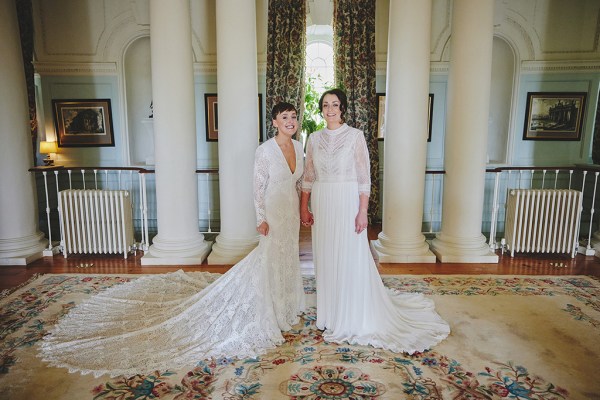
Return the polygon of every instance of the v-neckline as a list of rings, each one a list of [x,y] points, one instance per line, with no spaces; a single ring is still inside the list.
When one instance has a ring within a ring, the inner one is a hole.
[[[278,144],[274,137],[273,140],[277,149],[278,147],[279,152],[283,158],[284,162],[287,166],[288,167],[288,171],[293,175],[297,169],[297,161],[298,163],[296,151],[293,141],[292,146],[294,154],[295,166],[294,170],[293,170],[288,162],[287,158],[286,158],[282,148]]]

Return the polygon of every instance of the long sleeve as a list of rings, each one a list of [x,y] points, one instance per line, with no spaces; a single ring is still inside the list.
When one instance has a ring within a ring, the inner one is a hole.
[[[263,146],[259,146],[255,153],[254,176],[254,202],[257,222],[257,226],[266,221],[265,198],[267,188],[269,181],[269,163]]]
[[[371,180],[370,175],[370,162],[368,150],[364,136],[364,135],[361,131],[356,140],[354,151],[354,155],[356,164],[356,172],[359,194],[364,194],[368,196],[370,195]]]
[[[304,176],[303,174],[301,189],[305,192],[311,192],[313,184],[316,178],[315,168],[313,161],[313,137],[311,134],[308,138],[306,149],[306,156],[304,168]]]

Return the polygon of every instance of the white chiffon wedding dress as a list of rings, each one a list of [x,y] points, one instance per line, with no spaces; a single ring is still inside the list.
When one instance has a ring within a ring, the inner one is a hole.
[[[433,301],[420,294],[399,294],[384,287],[370,250],[366,230],[359,234],[355,233],[355,220],[359,207],[359,193],[370,194],[370,179],[369,156],[363,132],[344,124],[340,128],[333,130],[324,129],[311,134],[308,141],[302,191],[311,191],[311,206],[314,217],[314,224],[312,228],[312,246],[316,277],[317,313],[316,327],[325,330],[323,336],[326,341],[374,346],[396,352],[412,353],[428,349],[447,337],[450,331],[448,324],[437,314]]]
[[[299,181],[303,173],[303,147],[295,140],[296,170],[291,171],[280,148],[273,138],[256,149],[254,177],[255,204],[258,224],[266,220],[269,225],[269,235],[260,237],[259,245],[246,257],[223,275],[198,272],[186,273],[181,270],[170,274],[148,275],[108,289],[83,302],[68,313],[42,341],[40,357],[52,365],[87,374],[131,375],[161,370],[193,367],[201,360],[214,357],[243,358],[256,356],[284,342],[281,332],[289,329],[300,320],[298,316],[304,309],[304,293],[299,262],[298,238],[299,234]]]

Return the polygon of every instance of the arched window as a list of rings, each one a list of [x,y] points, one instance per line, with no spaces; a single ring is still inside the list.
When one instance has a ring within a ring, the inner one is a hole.
[[[306,77],[314,80],[315,85],[314,87],[317,92],[322,92],[324,88],[333,86],[334,82],[333,44],[333,31],[331,25],[312,25],[307,28],[306,68]]]
[[[305,72],[306,86],[305,99],[301,138],[304,143],[309,134],[316,130],[321,128],[324,124],[318,109],[318,100],[323,91],[334,85],[333,37],[333,30],[331,25],[311,25],[307,29],[306,66]]]

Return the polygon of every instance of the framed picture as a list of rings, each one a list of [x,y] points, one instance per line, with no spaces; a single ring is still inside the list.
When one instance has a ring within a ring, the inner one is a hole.
[[[584,112],[587,93],[583,92],[528,92],[527,97],[524,132],[523,137],[524,140],[552,140],[579,141],[581,138]]]
[[[110,99],[54,99],[52,102],[57,139],[59,147],[91,147],[114,146],[114,139]]]
[[[205,101],[206,136],[206,142],[213,142],[218,141],[218,107],[217,94],[211,93],[205,93],[204,97]],[[262,142],[263,130],[262,102],[262,94],[258,94],[258,105],[259,125],[258,129],[259,135],[259,142]]]
[[[377,106],[378,122],[377,126],[378,132],[378,139],[383,139],[385,131],[384,121],[385,113],[385,105],[386,95],[383,93],[378,93],[377,95],[378,99]],[[434,98],[434,94],[430,93],[428,99],[428,137],[427,141],[431,143],[432,127],[433,106]]]

